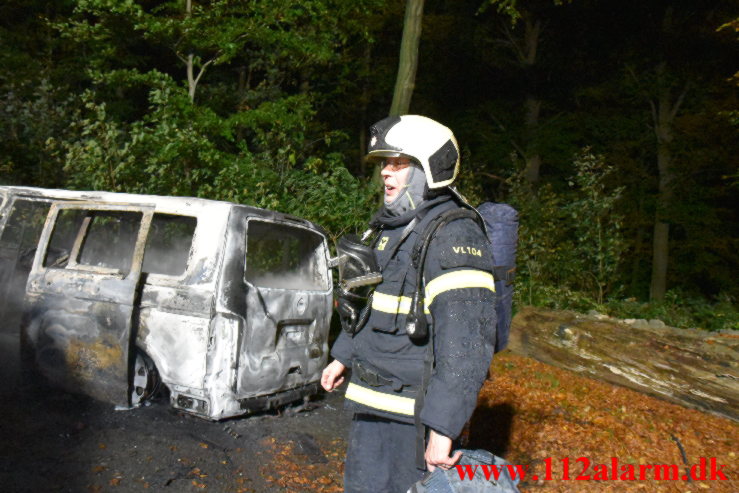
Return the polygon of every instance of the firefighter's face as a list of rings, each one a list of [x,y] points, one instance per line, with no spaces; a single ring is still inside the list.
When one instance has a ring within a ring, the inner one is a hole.
[[[411,162],[408,158],[400,157],[390,157],[385,159],[381,174],[384,184],[384,199],[386,203],[392,202],[403,189],[407,182],[408,175],[410,171]]]

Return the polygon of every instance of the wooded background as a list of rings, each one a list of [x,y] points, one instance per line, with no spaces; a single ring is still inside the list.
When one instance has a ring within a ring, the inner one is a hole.
[[[392,112],[424,114],[452,127],[463,150],[461,189],[475,205],[485,200],[508,201],[521,211],[517,301],[557,308],[596,309],[634,317],[661,317],[671,324],[716,329],[739,328],[736,300],[739,257],[737,191],[739,186],[737,76],[739,14],[735,0],[257,0],[249,1],[7,0],[0,5],[0,183],[203,197],[234,201],[301,215],[326,227],[333,238],[362,229],[380,199],[372,168],[362,162],[368,126]]]

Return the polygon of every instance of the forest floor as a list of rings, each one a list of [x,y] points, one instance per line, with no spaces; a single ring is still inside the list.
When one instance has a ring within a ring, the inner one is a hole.
[[[4,386],[0,388],[0,484],[4,491],[130,492],[134,491],[299,492],[341,492],[343,463],[349,417],[342,410],[343,392],[327,393],[309,404],[307,411],[288,410],[215,423],[176,412],[162,399],[132,411],[115,411],[106,404],[42,387],[21,387],[17,382],[13,358],[2,353]],[[527,476],[520,486],[523,492],[654,491],[695,492],[704,491],[739,492],[738,461],[739,423],[653,398],[634,391],[585,377],[507,352],[495,357],[490,379],[485,383],[470,428],[469,448],[486,448],[512,463],[528,466]],[[728,480],[638,480],[639,465],[676,464],[682,476],[687,464],[698,464],[701,457],[716,459]],[[636,480],[598,480],[604,473],[610,479],[612,458],[618,461],[619,476],[632,464],[635,469]],[[569,458],[569,481],[564,478],[564,458]],[[545,479],[547,461],[551,467],[551,480]],[[589,480],[575,480],[580,473],[592,476]]]
[[[601,382],[527,358],[505,352],[496,358],[491,368],[491,378],[484,384],[470,428],[468,448],[484,448],[504,457],[512,464],[528,465],[527,478],[519,485],[522,492],[570,492],[635,491],[694,492],[704,491],[739,492],[738,462],[739,424],[725,418],[682,407],[624,388]],[[340,436],[321,445],[329,463],[322,465],[308,464],[296,450],[300,446],[293,441],[274,441],[276,484],[288,491],[340,491],[340,474],[345,443]],[[699,464],[701,457],[716,459],[728,480],[654,480],[654,473],[646,465],[661,464],[676,465],[682,478],[687,465]],[[633,466],[636,480],[611,480],[613,458],[618,461],[617,477],[621,478]],[[564,458],[569,458],[569,480],[564,479]],[[645,466],[645,480],[639,480],[640,465]],[[544,479],[549,458],[551,480]],[[576,480],[580,474],[590,475],[590,480]],[[607,480],[601,480],[603,468],[600,464],[605,464]]]

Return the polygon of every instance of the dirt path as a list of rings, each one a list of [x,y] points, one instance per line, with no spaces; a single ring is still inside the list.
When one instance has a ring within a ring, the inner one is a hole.
[[[101,491],[132,492],[147,489],[154,491],[192,491],[239,492],[294,491],[294,485],[310,487],[312,480],[324,491],[340,491],[344,442],[349,417],[342,412],[342,395],[330,394],[309,404],[309,410],[265,414],[221,422],[210,422],[172,410],[166,401],[160,399],[147,406],[129,411],[116,411],[109,405],[84,397],[36,385],[21,386],[17,367],[17,337],[3,333],[0,339],[0,374],[3,384],[0,390],[0,490],[11,492],[67,491],[72,492]]]
[[[15,369],[17,358],[6,350],[15,344],[15,338],[4,336],[0,338],[0,369],[3,384],[0,388],[0,481],[2,491],[17,492],[58,491],[72,492],[195,491],[232,492],[336,492],[342,489],[342,464],[349,418],[342,410],[343,395],[338,392],[319,398],[308,411],[273,413],[214,423],[173,411],[164,400],[132,411],[114,411],[110,406],[82,397],[36,386],[20,387]],[[471,447],[489,449],[516,464],[527,465],[529,474],[521,488],[523,492],[638,491],[739,491],[738,464],[739,425],[732,421],[673,404],[506,352],[496,357],[492,367],[492,378],[484,385],[471,426]],[[609,464],[613,457],[625,465],[675,464],[682,476],[686,463],[695,465],[702,457],[715,458],[724,468],[729,481],[621,481],[573,480],[582,470],[581,456],[590,461],[592,477],[595,464]],[[562,479],[562,460],[568,456],[572,462],[571,481]],[[553,461],[552,481],[544,480],[546,459]]]

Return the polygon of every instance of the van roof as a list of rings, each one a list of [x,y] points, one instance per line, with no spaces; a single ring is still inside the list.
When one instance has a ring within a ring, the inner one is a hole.
[[[15,195],[73,201],[77,200],[100,201],[111,203],[135,205],[153,205],[157,211],[164,212],[186,214],[184,213],[196,214],[200,212],[223,210],[230,208],[239,208],[247,214],[269,219],[285,219],[300,223],[325,234],[323,228],[316,224],[304,219],[287,214],[257,207],[216,200],[191,197],[164,196],[98,191],[76,191],[61,189],[48,189],[35,187],[15,186],[0,186],[0,192],[6,191]]]

